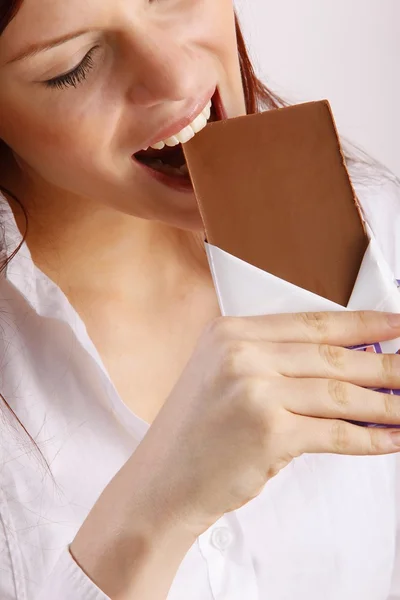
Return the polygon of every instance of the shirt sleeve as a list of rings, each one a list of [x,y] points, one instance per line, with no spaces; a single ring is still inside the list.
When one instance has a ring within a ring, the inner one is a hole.
[[[65,600],[110,600],[85,574],[73,558],[68,548],[66,548],[36,597],[35,600]]]
[[[26,589],[26,579],[16,537],[9,534],[11,530],[10,524],[7,520],[7,513],[0,511],[0,600],[53,600],[110,600],[110,598],[105,594],[89,579],[76,562],[70,553],[69,548],[65,548],[52,571],[46,577],[44,582],[36,593]]]
[[[400,246],[398,233],[400,225],[400,187],[395,181],[387,180],[380,183],[371,184],[365,187],[356,188],[364,217],[368,223],[384,256],[397,279],[400,279]]]
[[[398,454],[396,458],[397,458],[396,486],[396,505],[397,521],[396,544],[396,555],[395,562],[393,570],[393,576],[391,588],[388,600],[400,600],[400,454]]]

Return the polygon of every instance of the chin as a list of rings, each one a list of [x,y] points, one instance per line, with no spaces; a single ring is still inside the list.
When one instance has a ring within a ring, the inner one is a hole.
[[[161,214],[157,211],[159,214],[156,220],[163,223],[168,226],[195,233],[204,233],[204,225],[201,216],[194,193],[185,195],[185,202],[182,204],[182,194],[172,194],[176,198],[172,198],[170,203],[166,202],[167,198],[165,196],[158,201],[163,204],[164,209],[169,208]]]

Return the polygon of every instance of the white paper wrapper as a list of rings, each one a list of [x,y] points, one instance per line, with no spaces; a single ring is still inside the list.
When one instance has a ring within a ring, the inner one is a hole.
[[[400,295],[395,277],[382,254],[367,224],[367,230],[370,242],[362,263],[350,300],[346,308],[270,274],[212,245],[206,243],[206,249],[218,297],[222,315],[240,317],[284,313],[302,312],[375,310],[400,313]],[[392,341],[356,348],[360,350],[382,353],[400,353],[400,338]],[[400,390],[381,390],[388,393],[400,395]]]

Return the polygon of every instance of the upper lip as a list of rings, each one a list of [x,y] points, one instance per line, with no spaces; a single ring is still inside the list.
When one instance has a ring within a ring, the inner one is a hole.
[[[201,113],[213,96],[215,91],[214,87],[213,90],[208,92],[199,100],[192,103],[186,111],[184,116],[176,120],[172,121],[165,127],[143,145],[143,148],[147,148],[178,133],[183,129],[193,122],[196,117]]]

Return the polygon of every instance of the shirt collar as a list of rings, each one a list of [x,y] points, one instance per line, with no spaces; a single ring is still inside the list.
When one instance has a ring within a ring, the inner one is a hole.
[[[105,384],[108,388],[112,409],[124,426],[128,426],[139,439],[143,438],[150,425],[132,412],[123,402],[114,386],[101,358],[87,331],[86,326],[61,289],[34,264],[30,251],[19,230],[10,206],[6,199],[0,193],[1,215],[1,222],[3,229],[6,256],[10,256],[19,247],[18,251],[7,265],[5,271],[5,278],[8,284],[12,285],[34,311],[42,318],[51,319],[64,324],[72,330],[78,342],[88,353],[96,363]]]

